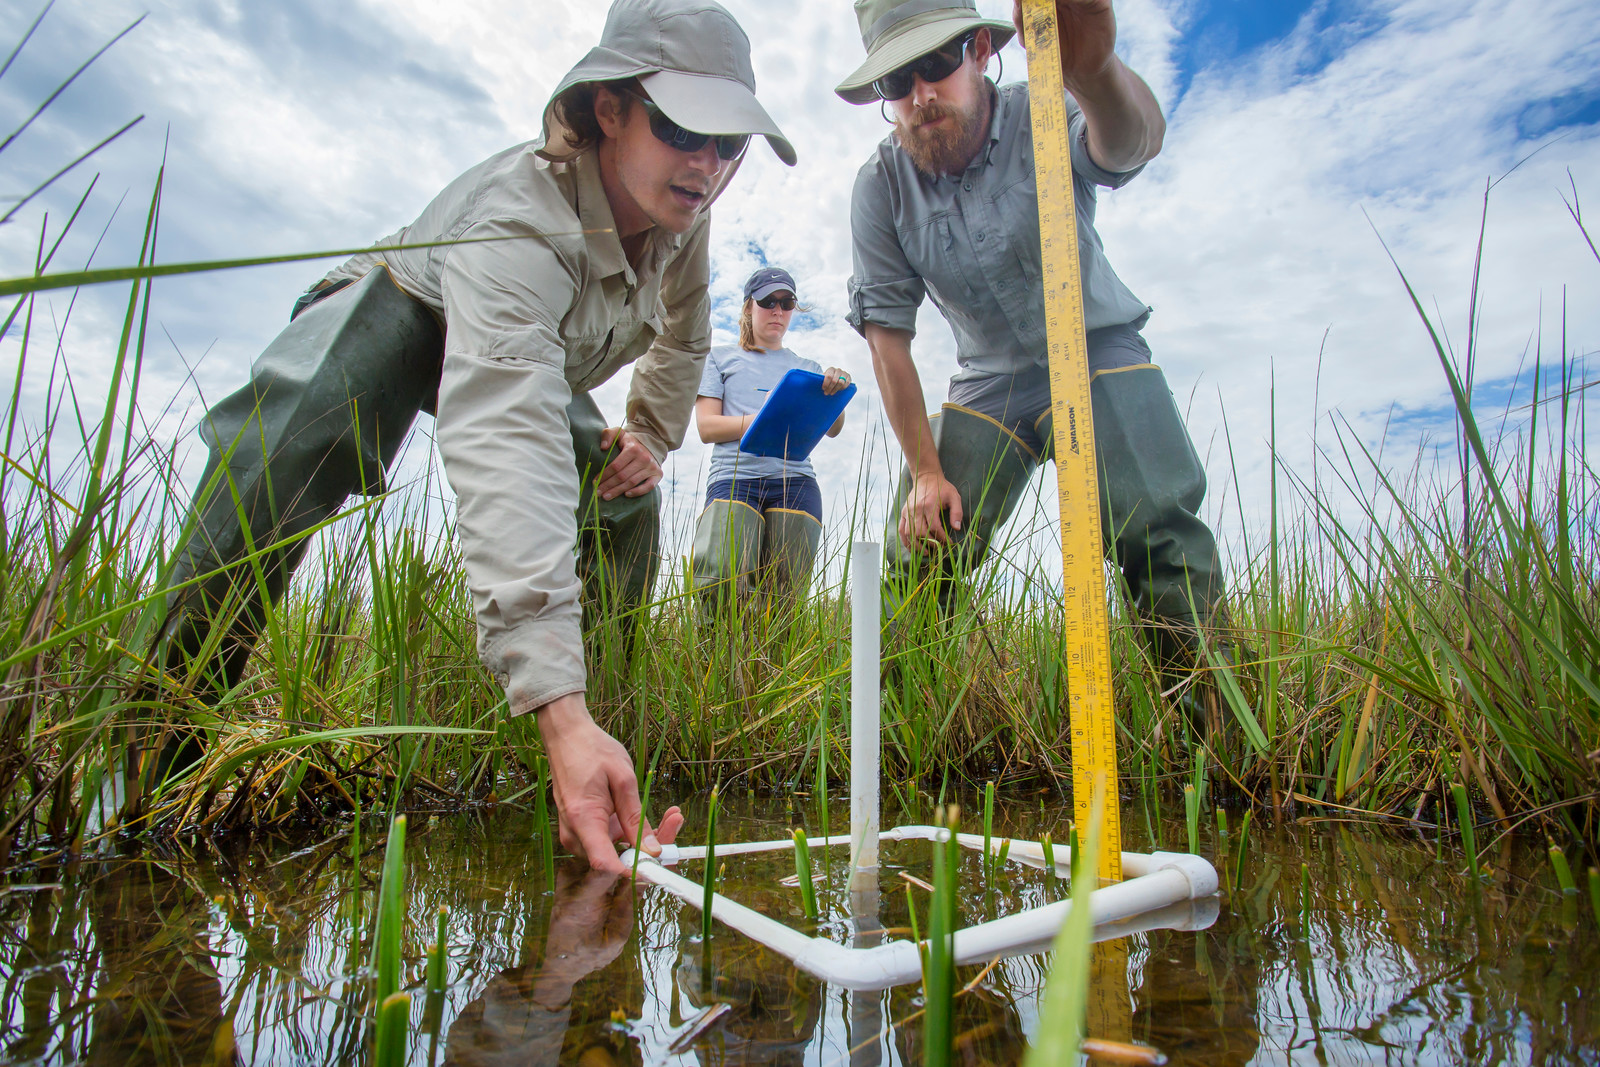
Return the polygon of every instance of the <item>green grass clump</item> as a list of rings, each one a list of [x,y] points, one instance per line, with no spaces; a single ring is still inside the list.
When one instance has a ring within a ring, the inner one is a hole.
[[[353,499],[343,515],[306,535],[305,561],[276,609],[267,614],[241,684],[206,697],[203,660],[167,667],[151,655],[191,494],[171,439],[153,434],[162,407],[143,391],[161,201],[158,174],[136,263],[119,277],[127,297],[115,348],[91,356],[107,368],[101,394],[67,385],[73,334],[43,342],[48,277],[5,279],[0,319],[19,356],[0,423],[0,869],[78,850],[117,830],[160,835],[335,823],[366,807],[416,809],[548,795],[530,723],[506,720],[503,694],[477,661],[473,607],[435,473],[378,497]],[[1455,410],[1458,469],[1441,468],[1423,451],[1399,464],[1345,430],[1308,472],[1283,469],[1274,450],[1267,528],[1212,515],[1230,556],[1228,628],[1206,640],[1199,672],[1225,719],[1222,733],[1204,737],[1143,648],[1139,620],[1115,597],[1111,633],[1121,781],[1148,798],[1191,774],[1197,795],[1252,807],[1414,817],[1453,779],[1495,824],[1524,820],[1563,842],[1600,839],[1600,560],[1600,483],[1587,451],[1590,391],[1574,358],[1534,368],[1532,405],[1491,421],[1472,397],[1472,375],[1418,305]],[[598,723],[633,749],[638,767],[681,793],[740,778],[754,788],[827,794],[846,744],[850,614],[843,554],[853,536],[878,537],[879,504],[865,488],[829,532],[818,578],[798,603],[758,602],[700,619],[682,560],[667,560],[652,602],[638,609],[632,659],[623,654],[620,619],[603,613],[590,634],[590,704]],[[941,615],[927,591],[911,596],[884,634],[883,772],[896,790],[936,787],[948,775],[968,785],[1070,779],[1062,604],[1049,566],[1053,500],[1038,493],[999,536],[990,562]],[[155,754],[191,725],[207,742],[203,758],[180,778],[155,781]],[[1217,486],[1212,499],[1237,501],[1247,490],[1230,442],[1234,484]],[[257,581],[257,562],[296,545],[259,545],[240,580]],[[242,605],[219,607],[211,652]],[[41,275],[62,233],[41,234]],[[554,864],[554,834],[540,831],[547,873]],[[42,414],[22,401],[44,391]]]

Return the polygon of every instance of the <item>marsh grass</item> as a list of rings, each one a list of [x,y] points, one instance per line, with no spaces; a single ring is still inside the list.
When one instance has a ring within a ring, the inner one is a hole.
[[[264,626],[242,683],[206,700],[202,663],[165,673],[151,656],[192,491],[180,476],[181,446],[151,433],[153,402],[141,393],[156,275],[187,268],[157,262],[162,175],[156,174],[136,265],[104,275],[48,275],[77,211],[59,228],[43,220],[33,275],[3,280],[0,334],[17,338],[17,361],[4,411],[0,498],[0,867],[81,850],[119,830],[158,835],[287,830],[368,813],[525,801],[546,812],[547,779],[530,722],[505,719],[503,698],[476,660],[473,616],[460,557],[431,479],[353,502],[339,517],[308,533],[306,562]],[[1577,359],[1534,356],[1530,404],[1491,418],[1473,399],[1477,317],[1459,355],[1418,302],[1417,313],[1453,398],[1459,469],[1440,471],[1424,449],[1401,465],[1342,423],[1307,477],[1277,462],[1275,407],[1267,529],[1223,528],[1237,546],[1229,576],[1231,631],[1209,635],[1200,664],[1225,707],[1226,730],[1201,736],[1167,691],[1119,597],[1111,607],[1121,781],[1142,800],[1152,827],[1182,786],[1192,829],[1201,804],[1226,799],[1267,809],[1444,823],[1455,780],[1472,791],[1462,828],[1534,825],[1595,855],[1600,834],[1600,484],[1588,454],[1588,392]],[[589,635],[592,707],[599,723],[630,746],[659,794],[724,787],[814,792],[822,816],[848,730],[849,616],[846,549],[873,509],[862,487],[852,512],[835,522],[814,586],[795,604],[756,601],[708,621],[697,615],[684,561],[667,560],[653,602],[639,610],[632,658],[624,655],[619,619],[603,619]],[[940,615],[929,596],[912,597],[884,636],[884,778],[902,807],[922,810],[951,783],[1068,783],[1071,772],[1060,598],[1038,546],[1049,504],[1013,522],[988,564]],[[122,324],[112,349],[75,357],[109,368],[103,396],[80,390],[69,364],[70,314],[42,342],[46,292],[89,281],[127,286]],[[204,758],[179,777],[156,782],[151,757],[185,723],[208,739]],[[260,544],[241,568],[243,581],[260,581],[263,561],[291,544]],[[1232,481],[1213,497],[1236,501],[1245,495],[1231,438]],[[213,645],[219,644],[237,604],[220,608]],[[543,866],[554,866],[553,833],[543,834]],[[1589,239],[1574,195],[1572,220]]]

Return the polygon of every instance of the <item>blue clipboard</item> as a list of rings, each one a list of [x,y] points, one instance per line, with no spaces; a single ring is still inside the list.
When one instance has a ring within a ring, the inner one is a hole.
[[[824,375],[815,372],[796,368],[787,371],[774,388],[741,439],[740,450],[751,454],[797,461],[806,459],[858,391],[853,382],[831,396],[823,394]]]

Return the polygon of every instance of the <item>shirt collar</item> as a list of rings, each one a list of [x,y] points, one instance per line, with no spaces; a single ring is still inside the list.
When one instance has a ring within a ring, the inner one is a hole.
[[[989,136],[983,148],[968,169],[990,165],[996,146],[1000,143],[1003,118],[1002,111],[1008,103],[1008,96],[999,92],[992,81],[985,78],[983,82],[992,103]]]
[[[668,233],[658,227],[652,227],[646,238],[646,247],[637,271],[629,263],[616,230],[616,223],[602,183],[597,151],[591,148],[573,158],[571,165],[575,173],[578,215],[587,241],[591,262],[601,278],[621,274],[630,287],[638,285],[641,278],[653,277],[666,259],[681,244],[681,236]]]

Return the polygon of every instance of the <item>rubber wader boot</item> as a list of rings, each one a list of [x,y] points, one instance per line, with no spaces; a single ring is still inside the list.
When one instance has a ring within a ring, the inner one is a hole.
[[[620,496],[604,501],[596,490],[605,466],[615,451],[601,448],[600,440],[607,423],[595,402],[588,393],[575,393],[567,411],[580,487],[578,518],[578,573],[583,586],[584,632],[593,638],[602,622],[616,620],[618,643],[589,649],[590,664],[603,664],[608,647],[621,653],[615,665],[623,670],[631,660],[641,610],[653,588],[660,560],[658,543],[661,494],[658,487],[638,497]]]
[[[961,531],[948,530],[953,544],[924,555],[907,550],[899,541],[898,524],[901,510],[911,491],[913,479],[908,466],[903,472],[898,491],[890,510],[885,539],[884,611],[893,618],[915,592],[930,581],[936,588],[940,610],[949,611],[961,582],[987,559],[995,532],[1009,519],[1024,495],[1040,460],[1028,446],[994,419],[948,402],[929,421],[945,478],[959,491],[964,517]]]
[[[337,513],[352,493],[378,494],[385,490],[384,476],[420,410],[434,411],[443,357],[443,333],[432,311],[393,284],[383,266],[305,307],[254,362],[249,383],[210,409],[200,427],[211,451],[168,582],[174,586],[206,573],[211,576],[170,596],[154,654],[161,667],[209,703],[238,683],[271,601],[281,596],[310,539],[265,551],[253,565],[239,563],[252,553],[311,530]],[[181,728],[157,744],[156,781],[198,759],[204,743],[197,733]],[[217,626],[226,627],[219,645],[212,637]],[[227,573],[210,573],[233,563]]]
[[[693,579],[705,616],[713,617],[720,605],[743,603],[751,591],[761,557],[766,522],[762,514],[742,501],[714,500],[704,509],[697,522],[693,543],[691,564]]]
[[[1096,454],[1099,461],[1102,531],[1108,551],[1122,571],[1132,612],[1140,621],[1166,690],[1183,685],[1195,669],[1198,650],[1197,627],[1213,625],[1223,598],[1223,577],[1214,535],[1197,514],[1206,489],[1205,473],[1159,366],[1144,364],[1097,373],[1090,382]],[[1042,439],[1053,443],[1051,418],[1047,412],[1035,426]],[[1213,708],[1205,713],[1209,730],[1221,727]],[[1185,706],[1192,718],[1198,709]]]
[[[771,508],[763,513],[765,528],[761,551],[759,586],[769,603],[781,610],[793,607],[809,580],[822,535],[822,524],[808,512],[783,508]]]

